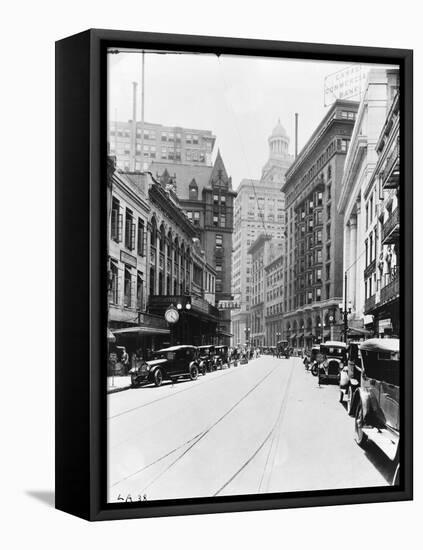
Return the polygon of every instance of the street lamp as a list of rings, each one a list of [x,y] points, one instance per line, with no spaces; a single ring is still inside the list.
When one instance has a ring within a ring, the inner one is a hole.
[[[250,328],[248,327],[246,328],[244,328],[246,344],[247,346],[249,343]]]
[[[347,306],[347,274],[345,271],[344,280],[344,302],[339,304],[339,309],[341,314],[343,318],[343,330],[344,342],[347,343],[348,321],[348,315],[351,314],[352,308],[352,303],[349,301]]]

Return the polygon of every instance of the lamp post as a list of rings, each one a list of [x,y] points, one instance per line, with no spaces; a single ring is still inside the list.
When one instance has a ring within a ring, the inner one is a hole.
[[[250,345],[249,344],[250,328],[249,327],[245,328],[244,329],[245,335],[245,339],[246,345]]]
[[[347,342],[348,324],[348,316],[352,312],[352,305],[349,301],[347,306],[347,274],[345,271],[344,282],[344,302],[339,304],[340,313],[343,318],[343,338],[345,343]]]
[[[279,333],[278,331],[276,334],[276,340],[275,344],[277,345],[278,342],[281,335],[280,331]]]

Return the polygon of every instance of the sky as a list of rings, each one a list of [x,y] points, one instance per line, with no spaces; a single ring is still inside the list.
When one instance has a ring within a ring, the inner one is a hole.
[[[328,110],[324,105],[324,77],[350,66],[344,63],[236,56],[220,56],[200,54],[183,54],[146,52],[145,57],[145,82],[144,121],[154,123],[212,131],[216,138],[214,157],[220,151],[228,173],[232,177],[234,190],[244,178],[260,178],[262,168],[268,158],[268,138],[279,119],[290,137],[290,153],[294,153],[295,112],[299,114],[298,147],[302,148]],[[142,56],[140,52],[122,52],[108,55],[109,70],[108,91],[109,123],[115,120],[124,121],[132,118],[132,81],[138,82],[137,95],[137,120],[141,120],[141,76]],[[368,71],[369,65],[363,68]]]

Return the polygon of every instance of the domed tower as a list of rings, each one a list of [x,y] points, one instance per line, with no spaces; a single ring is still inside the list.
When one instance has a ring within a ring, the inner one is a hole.
[[[269,147],[269,157],[262,170],[262,176],[261,180],[263,183],[281,185],[284,181],[284,177],[285,173],[293,161],[293,156],[289,154],[289,146],[290,140],[286,131],[278,118],[278,123],[277,123],[268,139]]]
[[[278,123],[274,128],[271,135],[268,139],[269,147],[269,158],[285,158],[289,155],[288,150],[290,141],[286,131],[278,118]]]

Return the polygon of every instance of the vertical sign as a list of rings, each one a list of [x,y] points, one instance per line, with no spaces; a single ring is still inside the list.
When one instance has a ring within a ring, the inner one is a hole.
[[[360,100],[364,89],[365,82],[367,77],[368,71],[367,67],[359,65],[353,65],[326,76],[324,80],[324,106],[326,107],[331,105],[338,99],[355,99]]]

